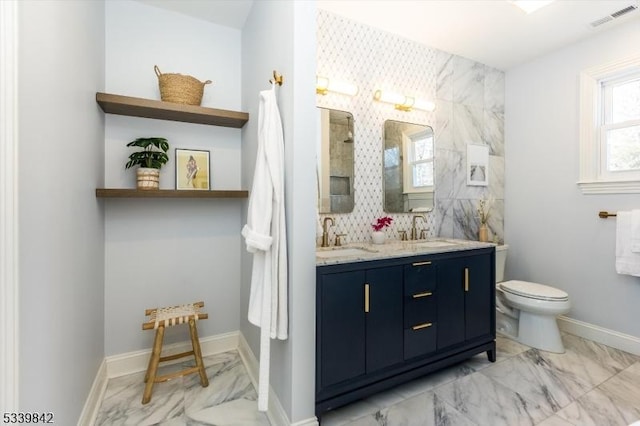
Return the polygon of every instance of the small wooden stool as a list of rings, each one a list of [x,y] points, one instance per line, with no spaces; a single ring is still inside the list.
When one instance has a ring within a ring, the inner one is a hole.
[[[200,376],[201,385],[206,388],[209,383],[205,371],[195,322],[200,319],[208,319],[208,314],[199,311],[204,305],[204,301],[195,303],[162,308],[147,309],[144,315],[150,317],[148,322],[142,324],[142,330],[156,329],[156,333],[147,371],[144,379],[146,383],[141,404],[145,404],[150,401],[154,384],[197,372]],[[181,324],[188,321],[192,346],[192,350],[185,352],[162,357],[161,354],[165,327]],[[160,376],[156,375],[160,361],[161,362],[177,359],[191,355],[195,357],[196,366],[172,373]]]

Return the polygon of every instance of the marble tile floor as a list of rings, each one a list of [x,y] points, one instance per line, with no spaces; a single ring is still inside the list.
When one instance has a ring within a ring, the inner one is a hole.
[[[320,426],[441,426],[490,425],[595,426],[617,425],[626,426],[640,419],[640,357],[568,334],[562,334],[566,350],[565,354],[555,354],[533,349],[503,337],[497,337],[497,361],[491,364],[483,353],[458,364],[324,414]],[[140,402],[143,390],[143,372],[109,380],[95,426],[145,425],[192,426],[208,425],[227,426],[269,426],[269,421],[264,414],[257,411],[257,395],[236,350],[204,358],[210,385],[206,388],[201,387],[196,374],[156,385],[151,402],[143,406]]]
[[[146,426],[151,425],[174,426],[202,426],[206,425],[227,426],[271,426],[267,416],[257,410],[257,393],[236,350],[203,358],[210,386],[204,388],[200,385],[199,376],[194,374],[155,384],[151,400],[148,404],[142,406],[141,402],[144,386],[144,372],[113,378],[108,381],[104,397],[94,426]],[[187,361],[182,363],[161,367],[159,375],[184,368],[185,364],[194,365],[194,361]]]
[[[556,354],[533,349],[501,336],[497,337],[497,361],[491,364],[484,353],[443,370],[327,413],[321,417],[321,426],[445,426],[486,425],[597,426],[618,425],[625,426],[640,420],[640,357],[568,334],[563,334],[566,353]]]

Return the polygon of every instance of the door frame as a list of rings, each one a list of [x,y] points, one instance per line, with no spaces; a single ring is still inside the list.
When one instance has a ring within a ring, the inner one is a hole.
[[[18,242],[19,236],[18,217],[18,65],[18,0],[0,1],[0,91],[3,95],[0,99],[0,379],[0,405],[5,412],[18,411],[19,344],[18,321],[19,317],[18,280],[19,265],[18,260]]]

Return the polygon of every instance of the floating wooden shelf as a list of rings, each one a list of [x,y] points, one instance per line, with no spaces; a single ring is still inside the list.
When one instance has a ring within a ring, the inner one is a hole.
[[[216,109],[198,106],[187,105],[105,93],[98,92],[95,99],[104,112],[113,114],[176,121],[236,128],[242,128],[249,118],[248,113],[226,110]]]
[[[153,190],[121,189],[102,188],[96,188],[96,197],[101,198],[248,198],[248,191],[244,190],[165,190],[167,189]]]

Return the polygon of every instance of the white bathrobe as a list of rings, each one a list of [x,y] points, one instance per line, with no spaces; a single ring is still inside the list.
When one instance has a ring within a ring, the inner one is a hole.
[[[287,259],[284,190],[284,146],[282,125],[275,94],[275,86],[270,89],[260,92],[258,141],[258,147],[253,182],[248,208],[247,223],[242,230],[248,251],[253,253],[253,263],[248,318],[251,323],[261,328],[260,351],[260,365],[258,395],[258,407],[260,411],[266,411],[268,407],[270,338],[288,339]]]

